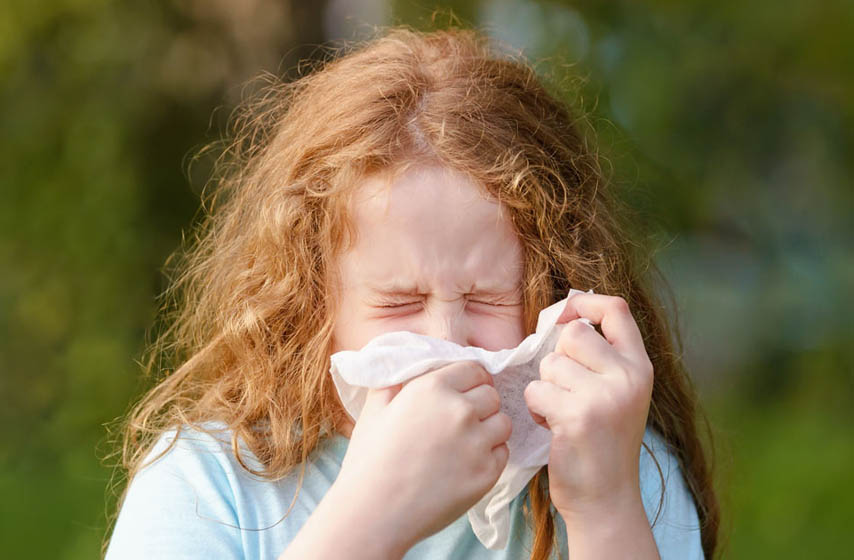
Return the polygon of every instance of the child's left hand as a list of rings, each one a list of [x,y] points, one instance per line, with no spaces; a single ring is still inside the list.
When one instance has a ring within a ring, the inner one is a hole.
[[[653,383],[653,367],[645,349],[640,331],[623,298],[594,294],[577,294],[569,299],[557,323],[567,322],[553,352],[545,356],[540,365],[540,380],[531,382],[525,390],[525,400],[535,421],[552,431],[552,440],[548,469],[551,500],[564,519],[599,517],[627,507],[636,510],[640,503],[639,476],[639,455],[647,418]],[[599,325],[605,338],[591,327],[578,319],[583,317]]]

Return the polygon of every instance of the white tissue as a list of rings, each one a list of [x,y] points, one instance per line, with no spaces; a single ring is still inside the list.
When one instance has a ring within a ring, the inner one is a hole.
[[[467,514],[474,533],[484,546],[491,549],[502,549],[506,546],[509,530],[509,505],[541,467],[548,462],[551,432],[535,423],[531,417],[524,399],[524,390],[530,381],[539,379],[539,362],[547,354],[553,351],[563,326],[555,324],[569,298],[582,291],[570,289],[567,298],[544,309],[539,313],[536,331],[527,337],[515,348],[496,351],[489,351],[476,347],[463,347],[452,342],[403,331],[385,333],[373,339],[359,351],[343,351],[331,355],[331,373],[342,403],[353,418],[358,419],[369,388],[379,388],[391,386],[457,361],[476,361],[494,376],[495,386],[501,397],[501,410],[511,418],[513,427],[508,443],[509,453],[508,463],[495,485]]]

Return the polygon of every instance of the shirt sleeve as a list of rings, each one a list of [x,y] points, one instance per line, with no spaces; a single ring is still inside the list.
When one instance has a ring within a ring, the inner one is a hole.
[[[652,454],[645,447],[641,448],[639,471],[643,504],[662,560],[704,560],[698,514],[693,498],[685,482],[677,459],[669,450],[663,439],[654,431],[647,429],[644,439]]]
[[[106,554],[106,560],[215,558],[236,559],[244,557],[232,490],[229,483],[229,467],[223,451],[222,443],[206,433],[194,431],[190,434],[182,433],[175,445],[161,457],[138,472],[130,482],[126,496],[119,513]],[[165,450],[176,436],[173,430],[163,435],[147,457],[145,465]]]

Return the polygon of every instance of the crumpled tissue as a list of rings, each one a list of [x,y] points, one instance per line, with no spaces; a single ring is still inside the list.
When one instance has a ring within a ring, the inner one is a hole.
[[[331,374],[342,403],[354,420],[358,419],[369,389],[392,386],[457,361],[476,361],[494,376],[494,384],[501,397],[501,408],[512,420],[512,433],[508,443],[509,455],[507,465],[494,486],[468,512],[468,518],[474,533],[484,546],[491,549],[503,549],[507,544],[510,522],[510,503],[543,465],[548,463],[551,438],[551,432],[535,423],[531,417],[524,399],[524,390],[530,381],[539,379],[539,363],[547,353],[554,351],[562,326],[556,323],[569,298],[582,291],[571,289],[566,298],[542,310],[539,314],[535,332],[527,337],[515,348],[491,351],[476,347],[464,347],[452,342],[404,331],[389,332],[375,337],[359,351],[342,351],[331,355]]]

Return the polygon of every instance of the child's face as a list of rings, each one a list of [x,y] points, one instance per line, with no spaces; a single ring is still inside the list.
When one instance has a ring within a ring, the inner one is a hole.
[[[359,349],[375,336],[387,332],[403,330],[449,340],[464,346],[476,346],[491,350],[515,347],[525,338],[521,293],[522,271],[522,248],[508,218],[496,202],[486,200],[476,185],[463,176],[441,167],[421,166],[412,168],[388,186],[383,178],[375,176],[366,178],[359,187],[349,210],[358,233],[357,242],[339,259],[340,301],[335,317],[333,351]]]

